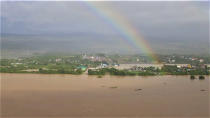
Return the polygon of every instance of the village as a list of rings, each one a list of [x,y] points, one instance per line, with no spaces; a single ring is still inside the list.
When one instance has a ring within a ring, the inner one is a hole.
[[[159,63],[149,60],[146,56],[138,55],[116,55],[94,54],[81,54],[79,55],[71,55],[67,56],[59,55],[45,55],[29,57],[25,57],[14,59],[1,59],[0,72],[5,73],[43,73],[52,74],[56,73],[65,74],[80,74],[85,73],[91,75],[103,75],[108,72],[114,75],[171,75],[208,75],[210,66],[208,57],[192,56],[173,55],[169,55],[159,56]],[[117,73],[112,73],[111,71],[115,71]]]

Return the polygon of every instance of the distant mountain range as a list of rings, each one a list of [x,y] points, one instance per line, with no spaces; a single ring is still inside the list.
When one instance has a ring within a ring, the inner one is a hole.
[[[28,35],[18,34],[1,34],[1,51],[2,57],[6,57],[19,56],[26,55],[34,53],[58,52],[69,53],[79,53],[83,52],[90,53],[106,53],[133,54],[142,54],[143,52],[131,45],[125,40],[121,37],[117,35],[95,34],[87,33],[83,33],[79,33],[69,34],[32,34]],[[151,37],[147,37],[147,40],[154,51],[159,54],[170,54],[174,53],[179,54],[209,54],[209,40],[182,40],[184,39],[168,40],[159,38]]]

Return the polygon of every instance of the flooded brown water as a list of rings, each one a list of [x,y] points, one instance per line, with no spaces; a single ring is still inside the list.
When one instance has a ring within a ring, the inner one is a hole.
[[[80,117],[87,118],[137,118],[141,117],[148,118],[196,118],[194,117],[203,118],[209,118],[209,93],[210,95],[209,86],[210,84],[208,75],[205,80],[190,80],[188,76],[157,76],[145,77],[135,76],[133,77],[105,76],[101,78],[97,78],[97,76],[79,75],[65,75],[33,74],[1,74],[1,116],[4,118],[47,118],[51,117],[56,118],[75,118]]]

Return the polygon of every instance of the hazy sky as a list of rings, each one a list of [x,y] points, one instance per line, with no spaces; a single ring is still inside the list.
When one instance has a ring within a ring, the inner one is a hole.
[[[118,32],[105,20],[88,7],[86,3],[81,1],[79,2],[1,2],[2,7],[1,14],[1,32],[4,33],[27,34],[69,34],[88,33],[93,34],[114,35],[118,35]],[[128,22],[135,26],[137,30],[146,37],[150,38],[169,39],[207,39],[209,30],[208,31],[209,23],[209,2],[124,2],[107,2],[106,3],[100,2],[100,5],[107,5],[104,7],[111,8],[115,11],[109,11],[122,16],[128,19]]]

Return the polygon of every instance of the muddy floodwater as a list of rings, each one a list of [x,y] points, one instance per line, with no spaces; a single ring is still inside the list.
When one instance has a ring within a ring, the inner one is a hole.
[[[151,76],[147,77],[137,76],[127,76],[123,77],[119,76],[104,76],[101,78],[97,78],[97,76],[79,75],[45,74],[1,74],[1,117],[6,118],[76,118],[80,117],[85,118],[193,118],[209,118],[209,93],[210,95],[209,87],[210,83],[209,80],[209,76],[205,76],[206,80],[198,80],[200,79],[190,80],[190,76]]]

